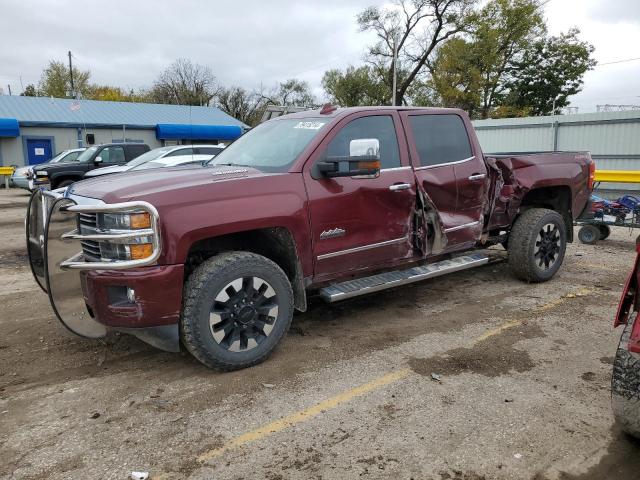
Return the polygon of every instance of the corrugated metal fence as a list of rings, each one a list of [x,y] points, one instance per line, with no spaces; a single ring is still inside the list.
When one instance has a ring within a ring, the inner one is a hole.
[[[487,153],[526,152],[543,151],[590,151],[596,162],[596,168],[604,170],[640,170],[640,111],[628,111],[626,112],[615,112],[506,119],[477,120],[473,122],[483,150]],[[603,184],[603,188],[614,189],[639,190],[640,186],[629,184]]]

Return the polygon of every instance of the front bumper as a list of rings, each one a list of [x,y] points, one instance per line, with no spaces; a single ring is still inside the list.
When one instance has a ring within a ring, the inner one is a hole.
[[[177,324],[180,316],[184,273],[184,265],[171,265],[167,266],[155,266],[116,271],[86,270],[80,272],[83,296],[93,318],[100,323],[108,327],[137,328]],[[129,289],[135,291],[133,302],[120,293]]]
[[[29,189],[29,180],[27,177],[23,176],[12,176],[11,178],[11,182],[12,186],[19,188],[25,189]]]

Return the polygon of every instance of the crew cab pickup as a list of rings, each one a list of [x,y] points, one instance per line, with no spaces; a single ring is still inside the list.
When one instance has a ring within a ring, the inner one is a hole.
[[[88,148],[72,161],[34,167],[34,176],[33,187],[37,188],[45,186],[51,189],[66,187],[83,178],[84,174],[95,168],[119,165],[123,164],[150,150],[149,145],[138,143],[113,143],[93,146]]]
[[[206,366],[226,370],[248,367],[265,359],[288,330],[294,310],[306,311],[308,291],[318,292],[325,301],[333,302],[485,264],[489,258],[480,250],[497,243],[506,246],[513,275],[529,283],[550,280],[562,264],[567,242],[572,241],[573,221],[585,210],[592,187],[594,169],[589,152],[484,155],[467,114],[460,110],[394,107],[325,108],[295,113],[263,123],[231,144],[203,168],[158,169],[86,180],[61,191],[35,192],[28,208],[27,235],[30,261],[36,280],[49,295],[54,310],[64,325],[81,336],[101,337],[111,330],[127,332],[166,351],[178,351],[181,344]]]

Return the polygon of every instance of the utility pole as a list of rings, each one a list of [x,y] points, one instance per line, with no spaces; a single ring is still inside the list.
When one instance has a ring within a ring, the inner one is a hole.
[[[73,72],[72,67],[72,55],[71,51],[68,51],[69,67],[70,78],[71,90],[71,94],[72,98],[76,99],[76,94],[74,86]]]
[[[397,78],[397,39],[397,35],[394,31],[393,44],[393,67],[392,90],[392,106],[396,106],[396,100]]]

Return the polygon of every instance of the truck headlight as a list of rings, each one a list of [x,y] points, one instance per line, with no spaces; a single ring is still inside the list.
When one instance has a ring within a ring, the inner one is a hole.
[[[98,229],[111,230],[122,230],[151,228],[151,218],[149,213],[145,212],[137,213],[118,212],[114,213],[102,213],[98,215],[97,222]]]

